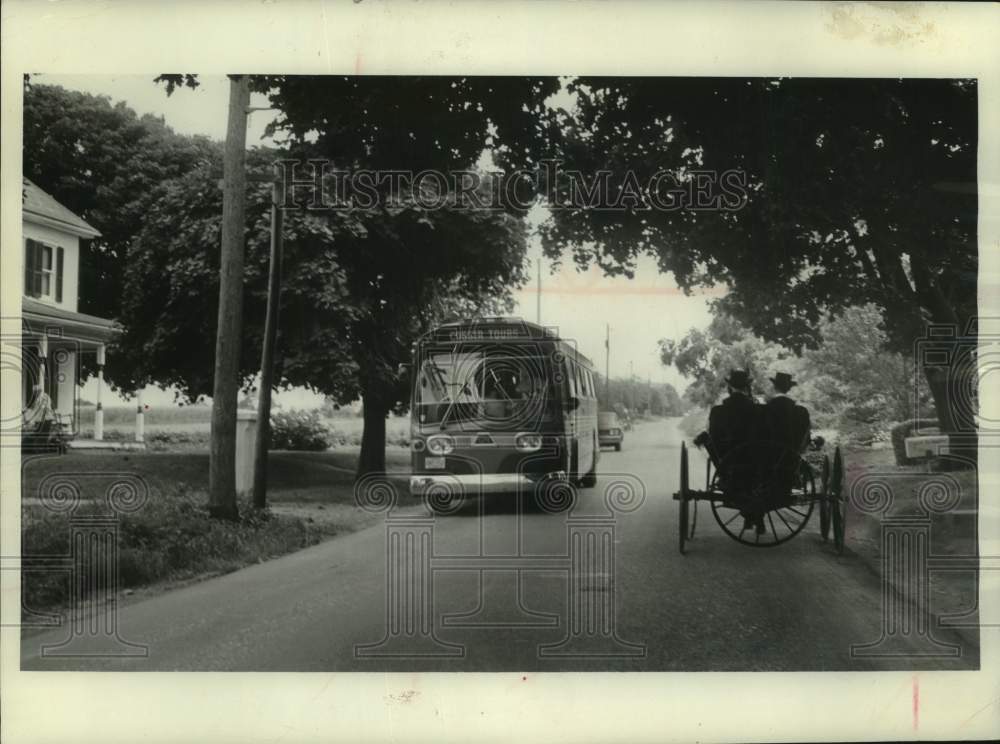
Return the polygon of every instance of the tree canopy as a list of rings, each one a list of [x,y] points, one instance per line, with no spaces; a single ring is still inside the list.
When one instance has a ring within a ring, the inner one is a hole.
[[[621,184],[632,173],[647,198],[649,181],[659,170],[673,174],[666,184],[690,189],[702,171],[712,178],[727,171],[741,173],[744,201],[738,208],[645,209],[639,203],[616,209],[555,208],[544,232],[545,245],[554,256],[571,246],[579,263],[598,263],[609,272],[628,272],[636,255],[647,251],[686,289],[723,284],[729,291],[717,304],[763,337],[796,350],[817,344],[822,315],[871,302],[882,309],[889,344],[907,354],[929,322],[951,324],[962,332],[976,311],[977,246],[976,227],[977,88],[974,81],[909,79],[780,79],[580,78],[571,83],[577,107],[562,114],[558,150],[567,167],[593,173],[605,168]],[[947,382],[926,368],[940,416],[948,418]]]
[[[819,343],[799,356],[782,346],[764,340],[726,313],[717,314],[707,330],[693,329],[680,340],[665,339],[660,342],[662,361],[693,379],[684,396],[699,409],[701,419],[706,419],[705,410],[719,401],[726,389],[725,379],[731,369],[749,369],[755,396],[767,398],[775,393],[769,379],[778,371],[791,374],[798,382],[791,395],[809,408],[815,427],[836,427],[844,437],[867,443],[880,436],[886,436],[892,423],[924,415],[931,404],[926,386],[919,385],[920,378],[912,358],[890,349],[881,311],[873,304],[845,309],[839,316],[824,316],[818,325]]]
[[[100,238],[84,242],[80,278],[80,310],[103,317],[119,317],[125,256],[132,241],[142,227],[152,199],[161,183],[185,174],[210,157],[213,145],[208,138],[181,136],[172,131],[160,117],[138,115],[122,102],[112,103],[108,97],[66,90],[61,87],[34,83],[29,80],[24,91],[23,174],[101,232]]]

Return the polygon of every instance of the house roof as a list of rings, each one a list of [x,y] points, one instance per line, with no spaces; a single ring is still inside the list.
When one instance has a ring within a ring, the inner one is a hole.
[[[100,232],[28,179],[23,177],[23,219],[63,230],[85,238],[92,238],[100,236]]]
[[[27,335],[38,335],[44,332],[51,336],[62,334],[65,338],[89,342],[106,342],[119,330],[115,322],[104,318],[68,310],[28,297],[22,297],[22,317]]]

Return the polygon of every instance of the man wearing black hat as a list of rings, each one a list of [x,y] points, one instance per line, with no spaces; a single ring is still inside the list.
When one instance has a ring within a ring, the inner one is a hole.
[[[751,396],[751,379],[747,370],[732,370],[727,379],[728,395],[722,402],[711,409],[709,419],[709,434],[715,456],[721,463],[732,458],[749,443],[753,441],[759,427],[758,405]]]
[[[797,384],[789,373],[777,372],[771,381],[777,393],[765,404],[765,420],[768,433],[772,442],[781,446],[796,457],[804,451],[808,445],[811,425],[808,410],[794,401],[789,395],[790,389]]]
[[[763,407],[753,399],[751,391],[751,379],[748,370],[732,370],[727,379],[728,395],[722,403],[711,408],[709,419],[709,438],[712,455],[718,464],[722,488],[729,493],[742,492],[756,482],[759,456],[757,443],[764,433],[763,426]],[[744,530],[755,528],[760,533],[765,532],[760,510],[748,506],[747,510],[742,512],[744,519]]]

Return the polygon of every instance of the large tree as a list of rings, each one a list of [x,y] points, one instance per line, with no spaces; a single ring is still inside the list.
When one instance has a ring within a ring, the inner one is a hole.
[[[566,168],[592,173],[609,170],[612,184],[625,184],[633,173],[641,196],[649,198],[648,179],[661,170],[674,176],[658,184],[693,196],[699,169],[706,172],[710,191],[714,172],[736,171],[744,198],[703,209],[645,209],[633,199],[622,199],[611,209],[558,208],[545,228],[546,250],[555,255],[571,246],[578,263],[596,262],[610,272],[628,271],[638,253],[652,253],[683,289],[724,284],[730,291],[718,304],[764,337],[794,349],[817,344],[819,321],[825,312],[872,302],[881,307],[891,347],[909,355],[929,323],[947,324],[962,334],[975,314],[977,265],[976,220],[977,87],[973,80],[584,78],[572,82],[576,108],[560,115],[562,138],[558,149]],[[949,396],[949,376],[959,371],[923,367],[944,430],[971,430],[971,418],[959,415]],[[567,197],[565,184],[555,197]]]
[[[365,418],[359,474],[384,468],[385,415],[405,402],[407,382],[396,373],[399,362],[408,361],[411,342],[443,313],[506,302],[510,288],[522,283],[525,241],[522,215],[533,192],[525,190],[520,205],[505,199],[502,210],[422,207],[418,195],[390,180],[376,183],[376,206],[354,210],[365,234],[355,241],[340,233],[332,241],[347,284],[351,312],[347,329],[323,350],[327,357],[339,354],[354,367],[353,384],[322,390],[343,403],[361,395]],[[507,170],[535,168],[545,151],[551,123],[545,99],[560,88],[556,78],[379,76],[253,76],[252,89],[267,96],[278,115],[268,130],[288,149],[287,156],[302,161],[322,159],[343,172],[388,171],[402,173],[474,171],[488,149],[494,163]],[[164,75],[160,79],[171,93],[179,86],[198,86],[196,75]],[[473,192],[498,205],[487,178]],[[436,183],[439,196],[457,197],[455,183]],[[323,384],[306,364],[301,379],[316,388]]]
[[[471,312],[509,299],[511,288],[524,282],[525,235],[522,220],[505,212],[434,209],[401,200],[363,210],[288,210],[285,216],[281,319],[277,345],[276,384],[304,386],[344,403],[363,398],[365,422],[359,473],[384,470],[385,416],[392,410],[402,410],[408,402],[408,381],[398,365],[409,360],[411,343],[434,323],[454,313]],[[127,320],[117,353],[109,358],[108,378],[116,385],[132,388],[151,383],[176,386],[186,400],[211,394],[216,316],[213,310],[218,293],[222,191],[217,187],[219,147],[213,158],[187,176],[162,184],[144,225],[128,251],[123,311]],[[248,189],[244,321],[245,330],[240,367],[244,384],[249,385],[258,369],[265,307],[268,258],[270,186],[259,183]],[[257,149],[249,154],[248,169],[266,174],[281,152]]]
[[[102,237],[84,242],[79,290],[80,310],[104,317],[119,317],[125,254],[143,224],[154,194],[161,183],[186,173],[208,157],[213,145],[207,138],[177,135],[161,119],[150,115],[140,116],[122,102],[112,103],[109,98],[38,83],[28,79],[24,93],[23,174],[99,230]]]

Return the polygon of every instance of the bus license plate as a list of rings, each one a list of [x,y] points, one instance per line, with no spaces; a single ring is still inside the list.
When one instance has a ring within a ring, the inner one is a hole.
[[[443,469],[445,466],[445,457],[425,457],[425,468],[430,469]]]

